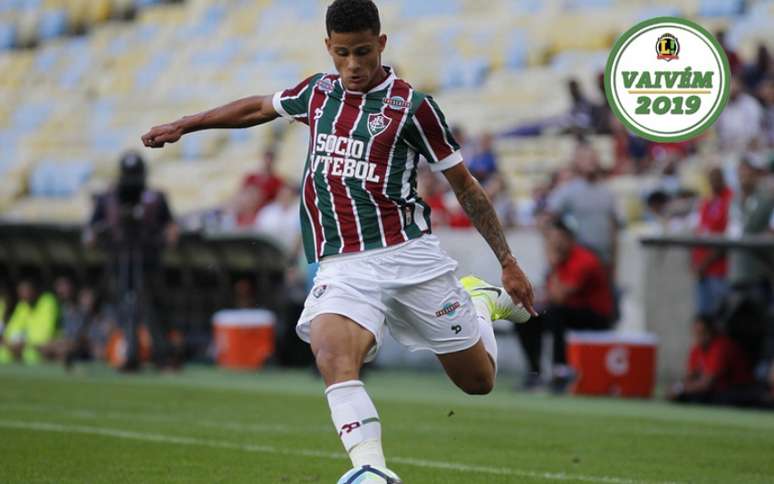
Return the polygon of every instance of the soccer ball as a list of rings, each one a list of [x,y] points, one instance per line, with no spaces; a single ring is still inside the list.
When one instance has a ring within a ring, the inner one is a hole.
[[[385,468],[376,467],[365,465],[358,468],[353,468],[346,473],[339,479],[337,484],[402,484],[401,479],[393,472]]]

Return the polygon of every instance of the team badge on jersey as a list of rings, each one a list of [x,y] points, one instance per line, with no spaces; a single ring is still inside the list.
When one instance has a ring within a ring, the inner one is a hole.
[[[331,93],[334,89],[334,85],[332,81],[326,78],[322,78],[316,82],[316,88],[322,92],[327,93]]]
[[[390,98],[384,97],[383,101],[387,106],[395,110],[405,110],[410,108],[411,104],[403,98],[399,96],[394,96]]]
[[[390,123],[391,119],[385,116],[380,113],[375,113],[368,116],[368,129],[371,135],[375,136],[385,130]]]

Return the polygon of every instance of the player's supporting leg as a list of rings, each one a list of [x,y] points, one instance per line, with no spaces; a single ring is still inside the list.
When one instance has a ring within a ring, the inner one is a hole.
[[[385,461],[381,441],[381,425],[378,414],[363,384],[359,379],[361,367],[368,352],[375,343],[375,339],[372,333],[348,318],[335,314],[322,314],[313,320],[311,326],[311,347],[315,357],[317,366],[327,387],[325,391],[334,424],[354,467],[366,465],[385,467]]]

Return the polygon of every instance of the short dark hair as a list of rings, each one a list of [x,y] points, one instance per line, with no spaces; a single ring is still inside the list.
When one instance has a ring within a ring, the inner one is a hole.
[[[701,325],[708,331],[715,334],[718,330],[718,325],[715,316],[711,314],[707,313],[699,313],[694,316],[694,322]]]
[[[572,227],[573,222],[566,217],[556,217],[551,221],[550,226],[556,230],[560,231],[564,235],[572,239],[576,238],[575,237],[575,232]]]
[[[333,32],[345,33],[360,32],[367,30],[371,30],[374,34],[379,35],[381,28],[378,9],[372,0],[336,0],[327,8],[326,19],[326,26],[328,37]]]

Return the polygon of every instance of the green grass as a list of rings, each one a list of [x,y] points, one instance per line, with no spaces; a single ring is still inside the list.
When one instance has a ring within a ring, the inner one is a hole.
[[[322,384],[307,372],[269,371],[253,374],[232,373],[210,368],[190,368],[178,375],[118,375],[101,366],[82,366],[74,375],[52,366],[34,367],[0,366],[0,483],[333,483],[350,465],[330,422]],[[774,483],[774,413],[674,406],[654,401],[630,401],[517,394],[509,391],[504,378],[499,389],[487,397],[468,397],[454,388],[441,373],[372,372],[365,383],[381,414],[388,465],[410,484],[592,482],[619,483],[649,482]]]

